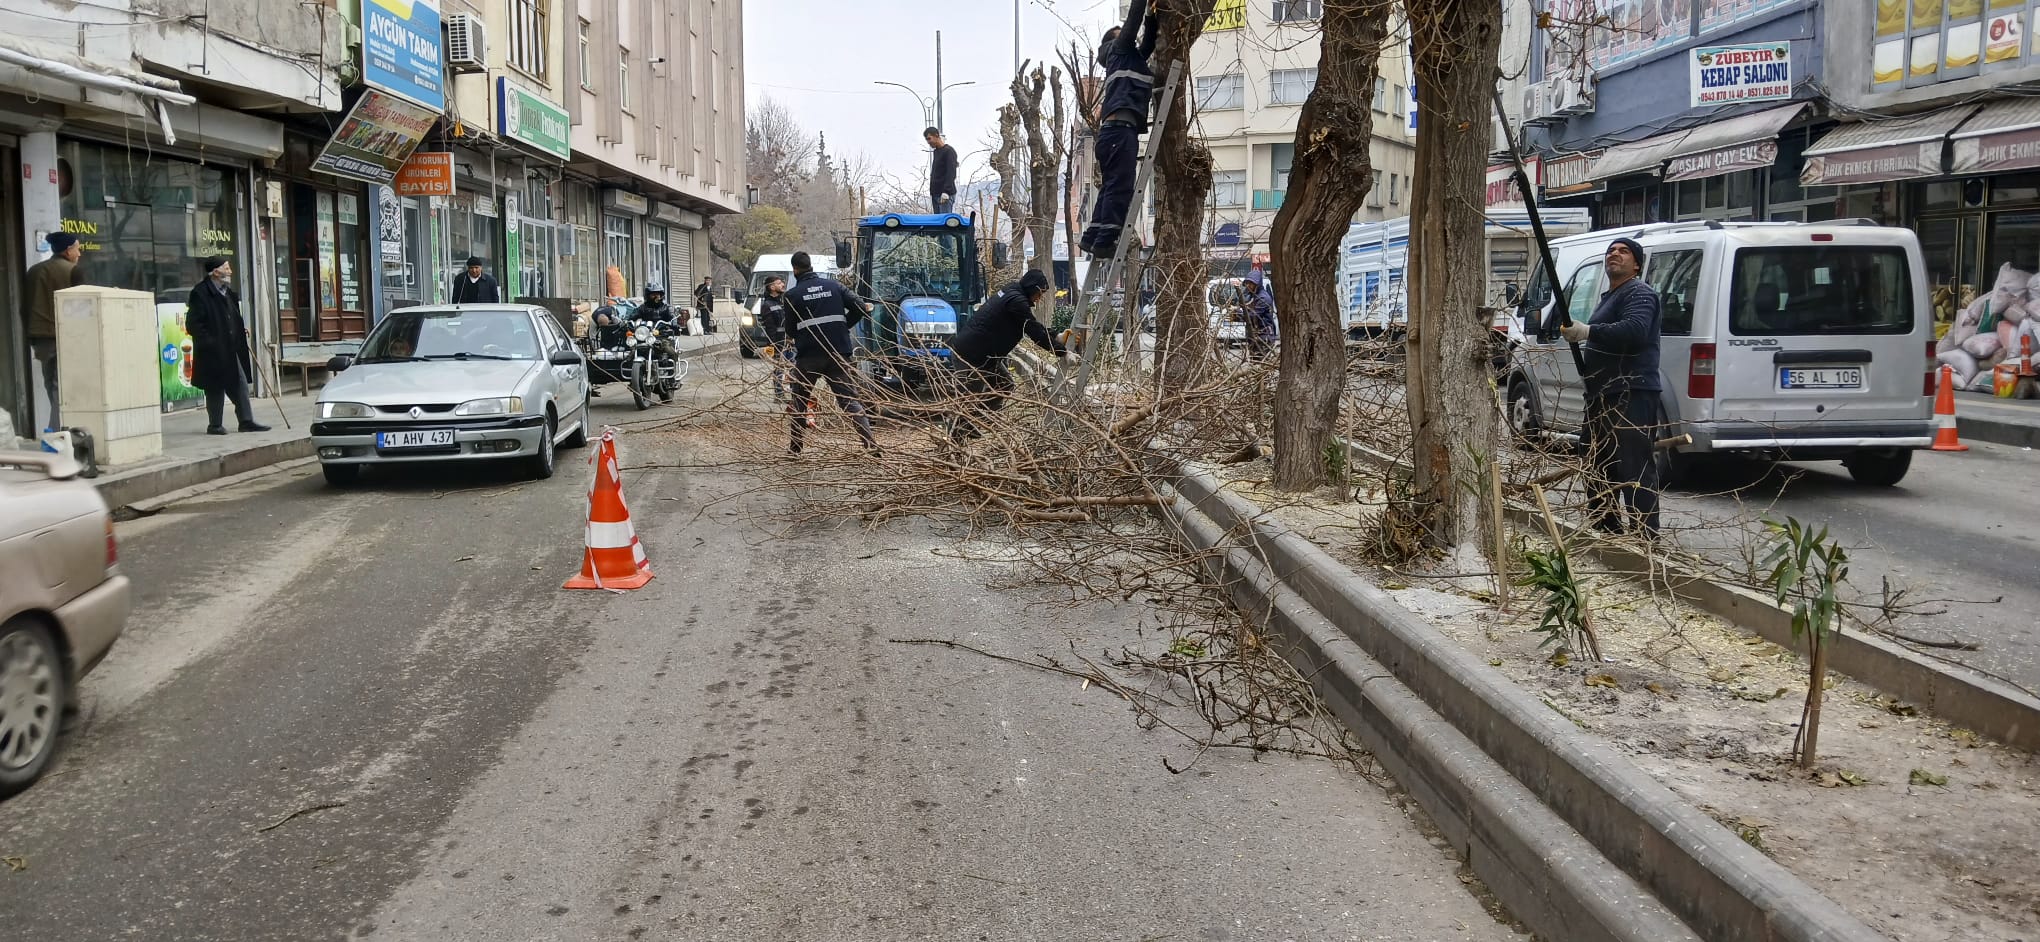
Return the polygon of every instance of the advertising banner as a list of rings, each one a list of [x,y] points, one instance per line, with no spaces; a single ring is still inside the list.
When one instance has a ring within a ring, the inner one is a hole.
[[[183,301],[157,303],[156,308],[159,324],[160,382],[161,398],[165,411],[176,411],[181,407],[190,407],[203,398],[204,392],[193,385],[194,371],[192,342],[186,327],[187,304]]]
[[[1246,0],[1218,0],[1204,27],[1204,32],[1244,29],[1246,19]]]
[[[316,170],[382,185],[392,184],[398,172],[437,119],[437,114],[401,99],[369,88],[341,122],[338,130],[312,166]]]
[[[419,151],[413,153],[398,171],[395,186],[398,195],[406,197],[432,196],[443,197],[455,194],[455,172],[452,152],[429,152]]]
[[[441,16],[429,0],[367,0],[362,5],[363,84],[403,97],[436,113],[445,109],[441,48]]]
[[[1789,100],[1794,96],[1790,43],[1781,41],[1776,43],[1697,47],[1689,51],[1691,106],[1698,107]]]

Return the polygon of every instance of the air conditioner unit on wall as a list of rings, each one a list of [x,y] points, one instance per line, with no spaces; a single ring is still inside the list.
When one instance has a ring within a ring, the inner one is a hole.
[[[1591,114],[1594,110],[1594,85],[1591,76],[1576,77],[1570,76],[1560,76],[1553,80],[1550,106],[1552,111],[1566,115]]]
[[[1533,126],[1557,123],[1561,118],[1553,112],[1549,85],[1545,83],[1530,83],[1524,87],[1524,101],[1522,115],[1522,124]]]
[[[445,56],[448,70],[455,73],[471,73],[485,71],[487,54],[485,24],[479,17],[466,13],[450,13],[445,18]]]

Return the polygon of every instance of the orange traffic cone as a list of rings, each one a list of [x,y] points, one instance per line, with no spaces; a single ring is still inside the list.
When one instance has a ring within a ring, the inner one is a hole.
[[[597,470],[590,493],[590,511],[585,533],[584,563],[580,574],[564,583],[566,589],[635,589],[646,585],[652,577],[645,550],[635,534],[621,489],[613,429],[604,430],[599,448],[593,457]]]
[[[1951,367],[1943,364],[1940,369],[1940,382],[1935,402],[1936,434],[1931,450],[1954,452],[1968,451],[1969,447],[1958,440],[1953,391],[1953,372]]]

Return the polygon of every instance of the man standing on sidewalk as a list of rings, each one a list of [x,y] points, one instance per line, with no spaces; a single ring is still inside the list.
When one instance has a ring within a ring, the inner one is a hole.
[[[940,130],[930,126],[924,132],[924,139],[932,150],[930,181],[931,212],[939,214],[952,212],[957,185],[956,181],[959,159],[954,147],[947,144]]]
[[[187,324],[193,341],[194,384],[205,391],[208,420],[207,435],[227,435],[223,424],[225,400],[232,399],[241,432],[264,432],[270,428],[256,422],[249,396],[250,377],[253,373],[247,328],[239,307],[239,295],[230,285],[232,268],[225,257],[213,256],[201,262],[206,277],[192,289],[188,299]]]
[[[47,235],[53,256],[27,269],[26,334],[32,353],[42,370],[48,401],[48,420],[45,427],[52,430],[62,428],[58,394],[59,389],[56,338],[56,291],[83,284],[83,271],[78,265],[83,251],[76,237],[68,233],[57,232]]]
[[[485,273],[483,259],[472,255],[467,261],[466,272],[462,275],[456,275],[452,289],[451,303],[457,304],[470,303],[500,303],[500,288],[493,276]]]
[[[715,333],[712,314],[714,297],[711,277],[704,277],[693,293],[694,304],[701,323],[702,333],[706,335]]]
[[[1588,501],[1591,523],[1602,530],[1625,530],[1632,510],[1648,538],[1659,534],[1659,468],[1654,447],[1664,423],[1659,375],[1662,310],[1657,292],[1639,277],[1645,260],[1645,250],[1635,241],[1619,237],[1608,247],[1603,263],[1609,285],[1588,323],[1575,322],[1560,331],[1566,341],[1583,345],[1587,407],[1587,435],[1594,474]]]

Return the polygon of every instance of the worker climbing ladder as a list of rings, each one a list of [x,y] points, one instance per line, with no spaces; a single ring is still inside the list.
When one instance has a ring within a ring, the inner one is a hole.
[[[1091,321],[1091,299],[1094,292],[1103,295],[1102,287],[1118,284],[1131,246],[1138,240],[1130,235],[1137,227],[1129,225],[1107,261],[1102,266],[1094,259],[1088,269],[1081,290],[1077,293],[1072,321],[1073,336],[1081,339],[1083,347],[1076,368],[1061,370],[1051,388],[1051,403],[1067,408],[1080,401],[1084,395],[1103,338],[1110,336],[1115,329],[1119,306],[1104,304],[1105,312],[1095,326]],[[1172,65],[1160,99],[1159,117],[1148,137],[1138,164],[1134,194],[1135,211],[1145,203],[1145,195],[1152,180],[1154,163],[1164,127],[1173,105],[1183,71],[1180,60]],[[1089,202],[1095,205],[1095,192]]]

